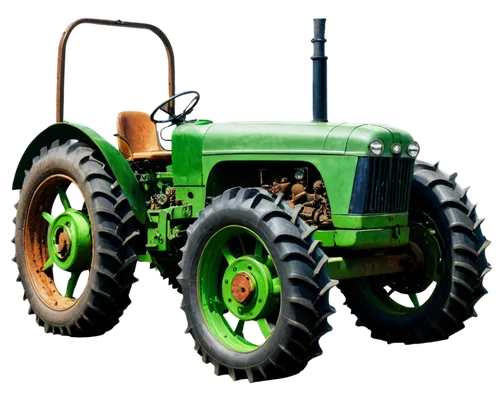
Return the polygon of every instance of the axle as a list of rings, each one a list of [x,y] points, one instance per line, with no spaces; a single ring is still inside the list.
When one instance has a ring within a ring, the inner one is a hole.
[[[405,253],[396,255],[373,256],[355,257],[357,256],[337,257],[332,257],[328,259],[327,267],[330,278],[337,280],[362,277],[407,271],[413,267],[408,262],[408,255]]]

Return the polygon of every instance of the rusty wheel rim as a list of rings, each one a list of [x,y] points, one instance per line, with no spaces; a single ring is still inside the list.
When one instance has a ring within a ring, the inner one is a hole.
[[[57,229],[57,238],[63,242],[51,243],[50,233],[51,229],[51,222],[59,217],[54,218],[50,215],[58,195],[65,210],[64,215],[70,207],[68,199],[65,194],[69,186],[75,185],[83,198],[83,194],[75,181],[69,176],[62,174],[57,174],[49,177],[39,184],[32,196],[29,204],[24,227],[24,253],[26,269],[33,289],[42,302],[54,311],[64,311],[74,306],[82,296],[73,297],[74,290],[82,271],[89,270],[89,279],[92,262],[93,241],[90,236],[90,258],[88,264],[84,265],[80,264],[77,268],[63,268],[70,273],[65,273],[67,281],[65,294],[60,292],[61,284],[58,274],[54,272],[61,260],[52,261],[49,246],[53,245],[56,250],[70,251],[72,246],[76,248],[76,243],[71,243],[69,230],[63,229]],[[82,211],[71,209],[71,212],[83,215]],[[90,217],[87,217],[89,221],[91,227]]]

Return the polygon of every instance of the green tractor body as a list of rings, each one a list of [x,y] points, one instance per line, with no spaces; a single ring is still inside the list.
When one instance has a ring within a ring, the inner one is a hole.
[[[408,132],[385,125],[326,122],[325,84],[324,20],[315,24],[314,76],[316,81],[314,122],[254,122],[216,123],[206,120],[185,121],[192,108],[176,116],[171,99],[157,107],[170,115],[168,122],[177,125],[171,134],[171,150],[137,150],[137,145],[151,139],[142,124],[135,123],[135,134],[118,131],[119,149],[85,126],[62,121],[62,95],[58,102],[58,122],[39,134],[25,151],[14,178],[13,189],[22,189],[16,225],[16,260],[32,312],[48,332],[85,336],[100,334],[114,327],[127,304],[136,260],[148,262],[183,293],[188,328],[204,361],[213,363],[217,374],[228,374],[234,379],[245,377],[252,381],[284,377],[298,372],[320,352],[318,339],[331,328],[326,319],[335,311],[328,303],[328,291],[339,284],[352,310],[375,337],[390,342],[419,343],[444,339],[463,327],[463,321],[475,314],[473,306],[485,292],[481,281],[490,268],[483,253],[489,242],[482,235],[475,208],[451,175],[444,174],[437,166],[416,161],[419,147]],[[46,292],[54,279],[50,268],[62,267],[71,273],[65,295]],[[86,206],[74,209],[64,193],[73,183],[80,189]],[[69,221],[79,220],[79,234],[86,233],[85,258],[76,262],[78,239]],[[259,345],[248,339],[242,330],[248,322],[256,322],[265,339]],[[90,286],[78,298],[73,294],[81,271],[88,270]],[[65,208],[60,216],[49,215],[58,193]],[[83,22],[144,28],[144,24],[87,20]],[[396,292],[406,295],[410,304],[401,304],[390,297]],[[155,27],[166,46],[173,71],[173,55],[165,36]],[[423,301],[416,296],[431,288],[431,295]],[[231,327],[226,316],[232,314],[239,322]],[[49,253],[43,244],[52,241]]]
[[[166,219],[168,213],[172,219],[196,218],[205,207],[207,196],[215,196],[238,184],[249,187],[260,186],[259,169],[266,165],[280,166],[295,163],[295,167],[313,167],[323,179],[330,202],[332,224],[330,229],[320,230],[314,234],[327,247],[379,248],[408,245],[407,215],[413,164],[413,159],[406,153],[395,155],[390,152],[392,144],[400,144],[406,149],[413,139],[407,132],[384,125],[336,123],[298,123],[276,122],[227,123],[214,124],[210,121],[202,120],[191,123],[186,123],[176,128],[172,135],[172,163],[164,173],[144,174],[137,179],[129,165],[117,149],[91,129],[77,124],[62,123],[53,125],[39,135],[26,150],[16,172],[13,189],[21,189],[24,173],[43,145],[49,145],[56,139],[65,140],[78,139],[98,148],[106,159],[125,192],[135,214],[141,223],[150,222],[149,229],[159,233],[154,250],[166,251],[168,238],[172,233],[154,225]],[[382,174],[393,174],[398,180],[394,183],[387,181],[387,192],[374,187],[372,193],[367,193],[367,180],[376,171],[371,171],[370,160],[376,160],[369,152],[368,144],[376,138],[384,143],[384,152],[376,158],[386,170],[378,172]],[[147,211],[144,193],[158,194],[163,187],[175,187],[179,198],[187,199],[178,211],[167,210]],[[253,176],[241,176],[238,171],[245,170],[251,162],[256,165]],[[364,206],[369,200],[383,202],[379,209]],[[392,204],[385,204],[384,196],[391,197]],[[234,171],[235,176],[228,176],[224,171]],[[355,190],[356,178],[362,187]],[[152,242],[148,242],[148,248],[153,249]]]

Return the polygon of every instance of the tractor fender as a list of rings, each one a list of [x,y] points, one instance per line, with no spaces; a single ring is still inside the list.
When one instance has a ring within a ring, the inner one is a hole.
[[[146,223],[146,207],[143,197],[141,188],[129,164],[118,150],[101,136],[90,128],[78,124],[66,122],[61,122],[50,126],[38,135],[30,144],[26,149],[20,161],[15,174],[13,184],[13,190],[21,189],[24,180],[25,172],[31,168],[33,158],[40,154],[40,149],[45,146],[50,146],[56,139],[63,143],[71,139],[75,139],[88,145],[99,152],[103,156],[117,180],[127,199],[133,212],[141,224]]]

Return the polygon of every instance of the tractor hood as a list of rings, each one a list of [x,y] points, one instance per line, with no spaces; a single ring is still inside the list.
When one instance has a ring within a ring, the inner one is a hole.
[[[390,126],[373,124],[334,123],[244,122],[204,125],[206,129],[203,142],[203,155],[230,154],[251,154],[268,153],[281,154],[285,153],[300,154],[330,154],[364,156],[373,155],[369,152],[368,145],[374,139],[380,139],[384,144],[383,156],[393,156],[390,150],[392,144],[397,143],[402,144],[403,148],[402,157],[407,157],[406,150],[409,144],[413,139],[407,132]]]

